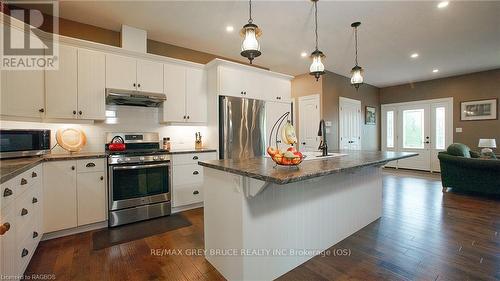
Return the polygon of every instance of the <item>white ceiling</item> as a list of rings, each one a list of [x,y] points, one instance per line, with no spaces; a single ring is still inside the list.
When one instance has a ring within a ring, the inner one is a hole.
[[[431,79],[500,67],[500,1],[479,1],[451,2],[447,8],[438,10],[436,1],[409,2],[405,1],[323,1],[318,2],[320,49],[326,54],[325,69],[348,77],[354,61],[354,38],[350,24],[355,21],[363,22],[359,30],[359,63],[365,70],[365,81],[379,87]],[[61,1],[60,6],[60,17],[117,31],[124,24],[147,30],[150,39],[244,61],[239,54],[241,41],[238,31],[248,20],[248,2],[243,1]],[[314,47],[312,2],[306,0],[298,1],[253,1],[253,21],[261,27],[263,34],[260,39],[262,55],[255,60],[256,64],[268,67],[274,71],[295,75],[308,72],[309,60],[300,56],[301,51],[311,52]],[[234,25],[234,33],[226,33],[226,25]],[[421,56],[412,60],[409,55],[416,52]],[[431,72],[435,68],[439,69],[438,73]]]

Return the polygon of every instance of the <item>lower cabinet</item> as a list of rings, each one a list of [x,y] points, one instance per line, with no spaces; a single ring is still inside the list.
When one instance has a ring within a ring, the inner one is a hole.
[[[93,223],[104,221],[106,218],[106,189],[104,167],[104,159],[85,159],[86,160],[51,161],[44,163],[44,196],[45,200],[44,209],[44,232],[50,232],[62,230]]]
[[[173,178],[172,207],[180,207],[192,204],[203,202],[203,192],[202,188],[203,184],[203,168],[197,164],[198,161],[209,160],[215,160],[217,157],[215,152],[203,152],[199,153],[174,154],[172,159],[173,169]]]

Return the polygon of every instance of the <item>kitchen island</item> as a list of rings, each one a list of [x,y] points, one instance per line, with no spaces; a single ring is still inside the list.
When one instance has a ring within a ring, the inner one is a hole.
[[[227,280],[271,280],[278,277],[339,242],[380,217],[382,210],[382,173],[380,167],[388,162],[418,155],[413,153],[350,151],[340,151],[348,155],[305,161],[298,167],[276,167],[271,159],[265,157],[242,160],[223,160],[203,161],[198,164],[204,167],[204,209],[205,257]]]

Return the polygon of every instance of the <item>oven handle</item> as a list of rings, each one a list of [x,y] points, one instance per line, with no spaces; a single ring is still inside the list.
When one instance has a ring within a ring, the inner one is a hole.
[[[170,165],[167,163],[163,163],[161,164],[153,164],[143,165],[125,166],[115,166],[114,165],[113,170],[124,170],[141,169],[151,168],[160,167],[166,167]]]

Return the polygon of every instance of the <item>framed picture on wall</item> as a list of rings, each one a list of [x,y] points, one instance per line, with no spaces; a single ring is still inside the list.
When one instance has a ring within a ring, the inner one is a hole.
[[[365,108],[365,124],[370,125],[375,125],[376,123],[376,109],[375,107],[367,106]]]
[[[498,111],[497,107],[498,103],[497,97],[492,99],[479,100],[471,101],[465,101],[461,102],[461,121],[487,120],[493,120],[498,118]]]

